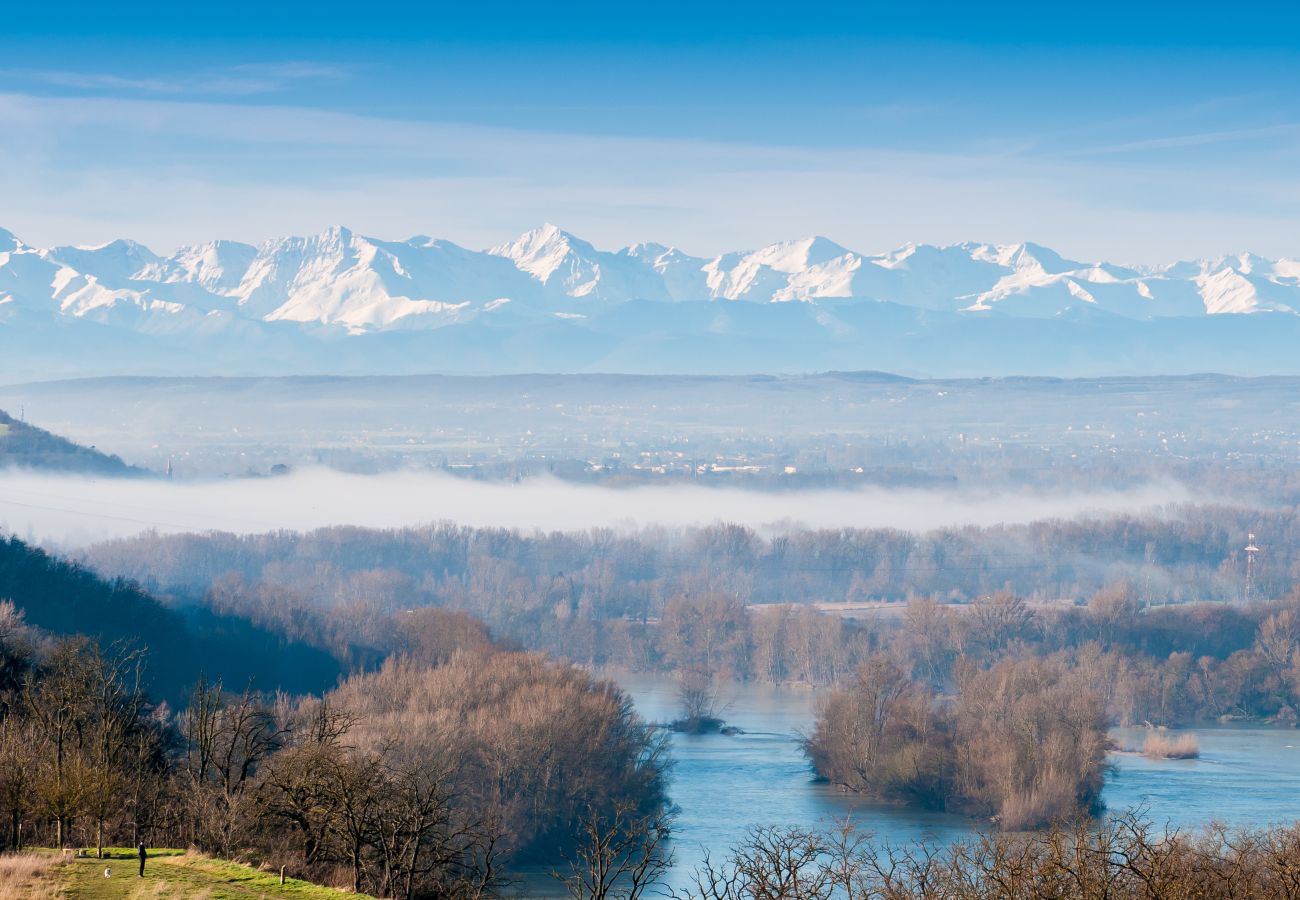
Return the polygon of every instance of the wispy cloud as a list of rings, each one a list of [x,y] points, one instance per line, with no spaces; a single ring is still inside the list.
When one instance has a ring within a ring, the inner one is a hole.
[[[96,91],[123,91],[157,93],[177,93],[181,84],[174,79],[162,78],[134,78],[105,73],[97,73],[67,70],[43,70],[8,69],[0,71],[0,77],[15,81],[45,84],[65,88]]]
[[[200,96],[248,96],[283,91],[304,82],[343,79],[350,76],[350,70],[344,67],[307,61],[282,61],[276,62],[234,65],[187,74],[172,72],[155,76],[125,75],[117,73],[58,69],[0,69],[0,78],[17,84],[44,85],[63,89],[113,95]]]
[[[337,65],[304,60],[242,64],[229,67],[229,71],[240,74],[284,81],[310,79],[336,79],[350,76],[352,69]]]
[[[1165,150],[1198,147],[1228,143],[1251,142],[1281,138],[1300,138],[1300,123],[1282,123],[1277,125],[1176,134],[1079,149],[1074,153],[1079,156],[1151,152]]]
[[[1291,210],[1300,197],[1300,178],[1292,165],[1264,158],[1242,165],[1250,140],[1226,144],[1241,152],[1157,169],[1116,154],[1070,155],[1035,148],[1016,139],[906,151],[869,145],[835,147],[683,138],[599,135],[396,118],[210,96],[205,99],[154,92],[152,97],[56,97],[0,92],[0,223],[34,244],[97,242],[128,235],[165,251],[181,243],[220,237],[257,240],[341,222],[376,236],[434,233],[470,246],[487,246],[548,219],[606,246],[661,239],[702,255],[813,233],[823,233],[855,249],[875,253],[911,240],[936,242],[1037,240],[1071,256],[1129,262],[1158,262],[1248,248],[1267,255],[1293,255],[1299,237]],[[347,77],[302,63],[249,71],[223,70],[222,77],[251,80]]]

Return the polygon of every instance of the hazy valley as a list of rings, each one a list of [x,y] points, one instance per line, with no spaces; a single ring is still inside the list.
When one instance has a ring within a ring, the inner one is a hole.
[[[344,900],[1300,900],[1300,145],[1300,8],[1201,10],[1101,4],[799,5],[511,3],[335,8],[286,3],[133,3],[9,6],[0,23],[0,900]]]

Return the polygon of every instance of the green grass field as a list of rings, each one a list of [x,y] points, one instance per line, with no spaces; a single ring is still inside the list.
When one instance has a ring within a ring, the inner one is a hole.
[[[92,857],[58,861],[51,852],[48,856],[54,863],[42,871],[32,872],[18,866],[13,870],[26,872],[21,882],[16,874],[10,883],[6,883],[4,866],[0,864],[0,900],[27,898],[92,898],[96,900],[172,900],[245,900],[249,898],[297,898],[301,900],[338,900],[345,897],[354,900],[362,896],[290,878],[281,887],[278,873],[263,871],[245,865],[172,850],[151,850],[144,879],[138,878],[135,851],[123,848],[107,850],[103,860]],[[105,877],[105,868],[113,870],[111,876]]]

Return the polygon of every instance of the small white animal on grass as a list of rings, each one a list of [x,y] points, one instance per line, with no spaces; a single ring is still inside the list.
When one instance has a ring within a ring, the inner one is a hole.
[[[112,873],[111,867],[106,867],[104,871],[104,877],[107,878],[111,877]]]

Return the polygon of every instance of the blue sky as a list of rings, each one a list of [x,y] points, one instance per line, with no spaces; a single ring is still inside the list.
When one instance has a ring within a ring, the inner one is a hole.
[[[792,4],[536,4],[446,7],[367,4],[72,5],[6,10],[0,32],[0,223],[36,245],[132,236],[161,250],[216,236],[253,240],[341,223],[385,238],[427,233],[482,247],[551,220],[605,247],[656,239],[702,255],[817,232],[869,253],[913,241],[1039,241],[1077,257],[1146,262],[1251,249],[1268,255],[1300,255],[1300,15],[1281,5],[1168,11],[1140,5]]]

